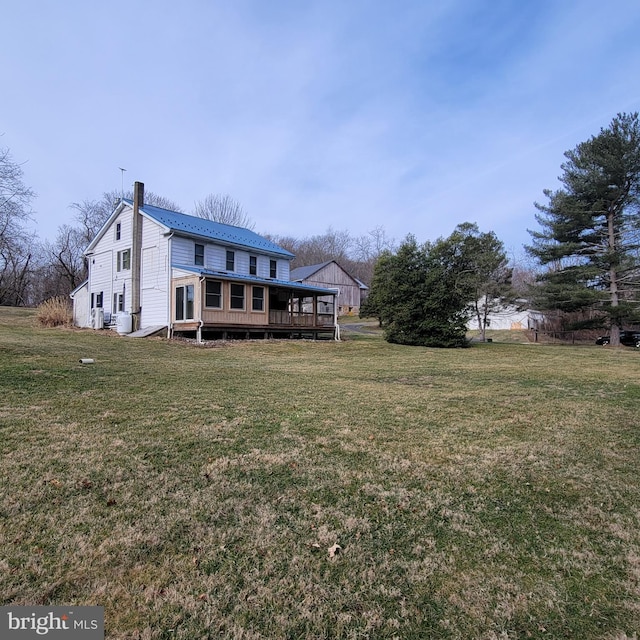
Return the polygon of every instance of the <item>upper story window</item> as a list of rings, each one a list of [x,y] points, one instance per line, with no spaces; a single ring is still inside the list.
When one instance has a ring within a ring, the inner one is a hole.
[[[231,250],[227,250],[226,253],[226,270],[229,271],[234,271],[235,269],[235,252]]]
[[[270,278],[274,278],[273,279],[277,278],[277,261],[275,260],[270,260]]]
[[[249,266],[249,271],[250,275],[257,275],[257,257],[255,256],[250,256],[249,261],[250,259]]]
[[[122,223],[118,222],[115,227],[115,239],[116,241],[121,239],[121,224]]]
[[[130,248],[125,250],[117,252],[117,262],[116,267],[117,271],[130,270]]]
[[[197,266],[204,266],[204,245],[196,243],[194,251],[194,264]]]

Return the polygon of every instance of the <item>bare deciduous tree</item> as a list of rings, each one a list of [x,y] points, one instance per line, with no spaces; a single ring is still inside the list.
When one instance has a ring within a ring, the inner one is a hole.
[[[355,277],[365,283],[372,283],[374,268],[378,259],[386,252],[394,252],[396,248],[396,241],[388,236],[385,230],[382,226],[378,226],[366,234],[355,238],[353,245],[353,258],[350,273]]]
[[[254,230],[255,224],[245,211],[241,205],[229,195],[214,194],[210,194],[200,201],[195,201],[193,214],[201,218],[225,224],[241,227]]]
[[[23,183],[23,172],[21,166],[14,161],[8,149],[0,149],[0,304],[17,306],[27,304],[31,270],[32,252],[34,237],[23,228],[30,215],[30,202],[35,196],[34,191]]]
[[[58,228],[57,237],[53,243],[45,242],[43,246],[44,259],[49,268],[53,289],[47,297],[67,294],[74,290],[86,277],[86,270],[83,252],[86,246],[83,230],[69,225],[63,225]]]
[[[76,211],[75,217],[81,227],[86,247],[93,239],[119,203],[122,197],[129,200],[133,200],[133,191],[129,190],[123,194],[119,191],[114,190],[103,193],[101,198],[93,200],[85,200],[81,202],[72,203],[70,207]],[[145,203],[154,206],[182,213],[181,207],[169,199],[149,191],[144,196]]]
[[[358,261],[365,262],[371,261],[375,262],[385,251],[394,251],[396,242],[387,236],[385,229],[381,226],[378,226],[366,234],[355,238],[353,244],[354,247],[353,258]]]

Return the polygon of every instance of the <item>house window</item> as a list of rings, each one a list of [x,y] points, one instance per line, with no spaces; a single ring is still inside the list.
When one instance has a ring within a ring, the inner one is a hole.
[[[117,252],[117,271],[128,270],[130,269],[130,248],[122,251]]]
[[[190,320],[194,318],[194,285],[176,286],[176,301],[175,318],[177,321],[182,320]]]
[[[226,270],[229,271],[234,271],[235,269],[235,252],[227,249],[226,254]]]
[[[245,307],[244,302],[245,290],[245,286],[241,284],[230,284],[230,308],[237,310],[244,310]]]
[[[198,266],[204,266],[204,245],[195,243],[194,264]]]
[[[115,229],[115,237],[116,241],[121,239],[121,223],[117,223]]]
[[[208,308],[222,309],[222,283],[218,281],[207,280],[206,285],[205,306]]]
[[[124,297],[123,293],[116,292],[113,296],[113,313],[116,314],[124,311]]]
[[[194,319],[194,285],[189,285],[185,287],[186,289],[186,319]]]
[[[264,287],[258,286],[252,286],[252,311],[264,311]]]
[[[275,260],[270,260],[270,278],[276,279],[277,275],[277,261]]]
[[[250,258],[249,271],[250,275],[257,275],[257,257],[255,256],[250,256]]]
[[[102,308],[103,306],[103,292],[98,292],[100,293],[92,293],[91,296],[91,308]]]

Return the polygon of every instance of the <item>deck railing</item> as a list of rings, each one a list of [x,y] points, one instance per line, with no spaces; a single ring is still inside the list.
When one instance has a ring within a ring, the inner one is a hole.
[[[324,314],[320,313],[316,314],[305,312],[292,312],[285,310],[270,310],[269,315],[269,324],[290,327],[331,327],[334,323],[334,319],[333,314]]]

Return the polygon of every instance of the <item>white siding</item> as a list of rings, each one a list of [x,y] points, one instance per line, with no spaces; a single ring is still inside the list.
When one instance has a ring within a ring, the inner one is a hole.
[[[529,329],[531,311],[520,311],[514,307],[508,306],[500,310],[496,310],[489,314],[488,319],[487,330],[518,330]],[[477,317],[474,315],[468,320],[467,327],[470,330],[478,330],[478,324]]]
[[[172,278],[174,279],[190,277],[194,277],[194,273],[191,271],[189,271],[181,269],[173,268],[172,271]]]
[[[86,328],[90,326],[90,305],[88,283],[87,282],[72,294],[73,304],[73,322],[75,326]]]
[[[217,271],[222,271],[226,270],[226,250],[224,247],[217,245],[205,245],[205,264],[206,268]]]
[[[186,265],[184,266],[194,265],[194,260],[195,242],[189,239],[178,237],[173,237],[171,244],[171,264]]]
[[[105,315],[107,319],[118,311],[115,307],[114,294],[124,294],[124,312],[132,312],[132,269],[117,271],[117,253],[129,249],[131,265],[132,245],[132,207],[126,207],[118,217],[114,219],[94,248],[94,253],[89,258],[89,297],[102,292]],[[141,301],[142,313],[140,327],[150,326],[168,323],[168,240],[163,236],[161,226],[143,216],[141,266]],[[116,225],[120,223],[120,240],[116,239]]]
[[[161,227],[154,222],[143,217],[142,237],[141,274],[141,328],[157,325],[163,325],[168,324],[169,304],[169,269],[168,250],[169,240],[163,233]]]
[[[118,252],[131,250],[131,230],[132,208],[127,206],[112,222],[95,246],[93,254],[89,256],[89,300],[102,292],[103,298],[103,305],[106,321],[110,318],[114,310],[114,293],[124,293],[129,296],[125,301],[125,309],[129,309],[131,302],[131,273],[130,269],[118,271],[116,263]],[[116,239],[116,225],[120,223],[120,239]]]
[[[106,313],[111,311],[111,303],[113,288],[113,261],[114,259],[112,250],[107,250],[95,254],[91,259],[91,276],[89,282],[89,300],[93,296],[95,300],[95,297],[102,293],[103,301],[103,307]]]
[[[234,251],[235,262],[233,274],[250,275],[250,256],[257,256],[257,277],[270,278],[270,261],[275,258],[262,254],[258,251],[247,251],[211,243],[202,240],[197,242],[204,245],[204,268],[216,271],[227,272],[226,261],[226,250]],[[195,240],[175,236],[172,241],[171,256],[171,265],[195,266]],[[277,265],[277,279],[284,280],[289,280],[290,269],[289,261],[285,259],[276,259]]]

